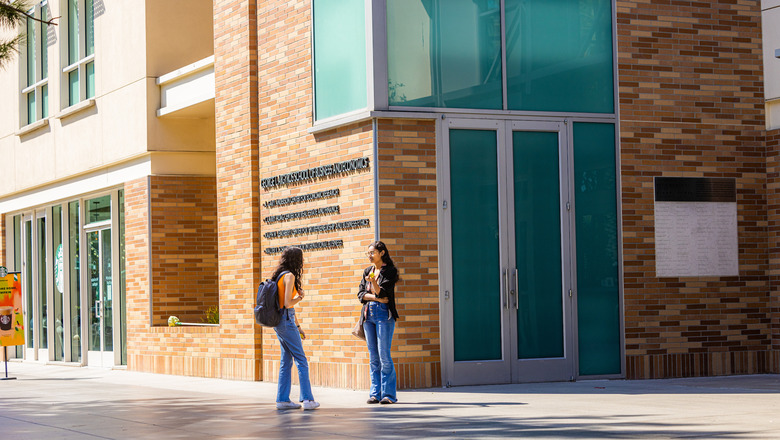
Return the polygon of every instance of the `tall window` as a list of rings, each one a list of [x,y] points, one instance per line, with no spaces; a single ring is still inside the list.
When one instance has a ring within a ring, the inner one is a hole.
[[[21,64],[23,71],[24,86],[21,91],[23,106],[26,110],[23,114],[22,125],[27,125],[48,117],[48,49],[47,38],[49,25],[41,22],[51,20],[47,1],[43,1],[27,12],[32,16],[27,18],[24,28],[23,51],[25,61]]]
[[[68,98],[64,100],[70,107],[86,99],[94,97],[95,93],[94,42],[94,15],[93,0],[67,0],[67,6],[63,23],[67,28],[67,50],[65,60],[66,66],[63,70],[65,89],[63,96]]]
[[[315,119],[320,120],[366,108],[367,102],[365,6],[364,0],[313,0],[314,28],[314,78],[315,100]]]

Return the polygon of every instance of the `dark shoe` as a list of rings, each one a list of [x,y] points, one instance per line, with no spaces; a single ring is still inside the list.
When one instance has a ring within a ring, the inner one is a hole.
[[[380,403],[383,404],[391,404],[395,403],[395,402],[386,397],[382,399],[381,399]]]
[[[375,404],[379,403],[379,400],[375,397],[371,396],[367,401],[367,404]]]

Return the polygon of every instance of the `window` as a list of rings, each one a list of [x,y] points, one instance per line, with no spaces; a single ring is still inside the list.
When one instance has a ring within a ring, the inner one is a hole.
[[[365,23],[365,5],[363,0],[313,0],[314,28],[314,61],[315,119],[319,120],[365,108],[367,104],[366,34]]]
[[[453,108],[557,112],[614,113],[612,2],[608,0],[573,0],[559,1],[537,0],[387,0],[387,50],[388,100],[389,106],[408,107]]]
[[[506,33],[508,104],[509,110],[614,113],[612,23],[611,1],[606,0],[574,0],[563,2],[506,0]]]
[[[62,25],[66,27],[67,44],[63,48],[64,52],[63,85],[63,102],[70,106],[74,105],[86,99],[94,97],[95,93],[94,40],[94,13],[93,0],[65,0],[66,8]]]
[[[500,2],[496,0],[395,0],[387,2],[388,84],[389,106],[494,109],[503,109]]]
[[[43,1],[27,12],[31,17],[27,17],[23,30],[22,55],[24,60],[21,64],[22,72],[22,107],[27,110],[22,112],[22,126],[31,124],[41,119],[47,118],[49,114],[48,107],[48,31],[49,25],[41,22],[51,20],[47,2]]]

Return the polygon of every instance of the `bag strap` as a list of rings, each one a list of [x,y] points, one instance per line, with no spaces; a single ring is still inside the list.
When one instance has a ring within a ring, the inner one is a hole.
[[[282,271],[278,276],[277,278],[272,281],[277,282],[286,274],[289,273],[292,273],[289,271]]]

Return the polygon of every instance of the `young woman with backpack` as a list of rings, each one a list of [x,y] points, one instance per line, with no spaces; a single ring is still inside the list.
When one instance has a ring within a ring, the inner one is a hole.
[[[367,257],[372,264],[364,270],[358,293],[358,298],[363,305],[360,322],[363,326],[368,347],[371,379],[370,395],[367,403],[391,404],[397,402],[396,389],[396,374],[390,350],[396,321],[399,317],[395,302],[395,285],[399,278],[398,272],[386,246],[383,242],[377,241],[368,246]]]
[[[302,340],[307,337],[296,320],[294,306],[305,297],[301,285],[301,278],[303,266],[303,253],[301,249],[296,247],[288,247],[283,251],[278,264],[271,279],[277,281],[279,295],[279,306],[283,311],[282,319],[279,325],[274,328],[281,346],[281,356],[276,405],[278,409],[301,409],[301,405],[290,401],[291,381],[291,371],[294,358],[297,367],[300,386],[300,399],[304,410],[312,410],[320,406],[319,402],[314,401],[309,378],[308,362],[302,346]]]

